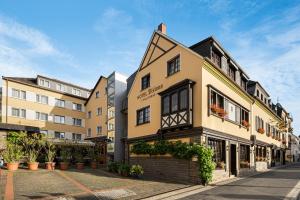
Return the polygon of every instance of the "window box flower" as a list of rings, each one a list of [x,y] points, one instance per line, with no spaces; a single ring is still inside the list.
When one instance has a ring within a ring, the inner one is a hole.
[[[250,126],[249,122],[248,122],[245,120],[243,120],[242,123],[243,126],[247,128],[251,127]]]
[[[219,108],[218,107],[216,104],[212,104],[210,107],[212,112],[215,113],[217,113]]]
[[[225,117],[227,114],[225,110],[221,108],[219,108],[218,113],[219,116],[221,117]]]
[[[264,134],[265,132],[266,131],[262,128],[259,128],[258,131],[259,133]]]

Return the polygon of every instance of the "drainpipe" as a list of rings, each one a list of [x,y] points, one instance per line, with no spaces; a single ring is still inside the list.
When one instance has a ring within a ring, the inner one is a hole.
[[[5,119],[6,117],[6,123],[8,123],[8,80],[6,80],[6,114]]]

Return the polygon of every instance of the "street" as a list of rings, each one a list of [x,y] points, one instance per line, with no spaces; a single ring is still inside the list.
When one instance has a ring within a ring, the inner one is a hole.
[[[300,180],[300,164],[296,164],[285,168],[277,169],[271,171],[247,178],[233,182],[228,184],[215,187],[209,190],[181,198],[182,199],[196,200],[203,199],[207,200],[218,199],[268,199],[272,200],[279,199],[292,199],[287,197],[293,188],[298,184],[296,188],[300,189],[298,183]]]

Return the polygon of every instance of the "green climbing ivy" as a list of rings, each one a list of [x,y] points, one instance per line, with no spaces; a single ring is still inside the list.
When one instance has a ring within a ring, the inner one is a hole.
[[[212,160],[213,155],[213,151],[211,149],[199,144],[191,144],[180,142],[182,141],[171,142],[164,140],[156,141],[155,140],[154,144],[150,144],[144,141],[139,141],[133,144],[131,151],[132,153],[137,154],[161,155],[170,154],[175,158],[180,159],[185,159],[189,160],[196,156],[198,159],[199,172],[199,176],[201,180],[204,185],[208,184],[212,179],[212,173],[215,168],[215,164]]]

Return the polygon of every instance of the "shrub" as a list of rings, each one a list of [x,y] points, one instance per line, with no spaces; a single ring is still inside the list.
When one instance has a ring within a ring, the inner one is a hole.
[[[27,158],[28,162],[36,162],[38,156],[41,151],[44,147],[45,143],[45,141],[42,134],[32,133],[34,134],[28,134],[25,132],[21,132],[19,133],[19,137],[16,141],[21,144],[24,149],[24,152]]]
[[[81,151],[79,150],[81,149],[79,149],[75,151],[74,156],[76,163],[83,163],[84,161],[83,155]]]
[[[118,173],[124,176],[128,176],[128,175],[130,172],[130,166],[127,164],[120,164],[119,166]]]
[[[55,145],[51,142],[47,141],[45,144],[45,147],[46,159],[47,162],[53,162],[54,158],[55,158],[56,152]]]
[[[132,165],[130,171],[130,175],[135,177],[139,177],[143,175],[144,174],[144,170],[143,170],[142,166],[138,165]]]
[[[119,168],[120,164],[121,163],[115,162],[109,162],[108,165],[108,170],[111,172],[118,173]]]
[[[6,146],[6,148],[2,153],[3,158],[6,163],[10,163],[19,162],[23,155],[24,154],[22,150],[22,147],[16,144],[12,144],[8,142]]]
[[[162,141],[158,141],[154,143],[154,145],[149,144],[144,141],[140,141],[136,143],[132,146],[131,152],[137,154],[161,154],[161,155],[169,153],[175,158],[180,159],[186,159],[188,160],[194,157],[198,157],[199,173],[199,177],[201,178],[202,184],[206,185],[206,184],[212,180],[212,173],[215,168],[215,164],[212,160],[213,155],[213,151],[209,148],[204,147],[203,145],[183,143],[180,141],[174,142]]]
[[[60,153],[61,159],[63,162],[69,162],[71,155],[70,150],[68,149],[62,149]]]

